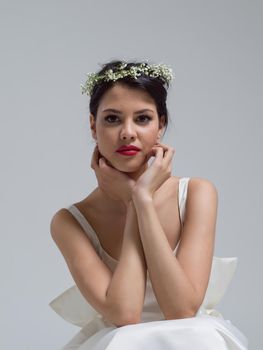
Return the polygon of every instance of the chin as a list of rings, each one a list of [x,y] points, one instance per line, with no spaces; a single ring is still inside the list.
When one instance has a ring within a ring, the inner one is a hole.
[[[117,166],[113,166],[116,170],[126,173],[133,173],[139,171],[139,169],[143,166],[129,166],[119,165],[115,165]]]
[[[131,173],[138,172],[143,166],[144,168],[146,163],[144,163],[135,165],[127,164],[126,165],[122,163],[123,164],[114,164],[110,162],[106,159],[106,163],[113,168],[114,168],[119,171],[126,173]]]

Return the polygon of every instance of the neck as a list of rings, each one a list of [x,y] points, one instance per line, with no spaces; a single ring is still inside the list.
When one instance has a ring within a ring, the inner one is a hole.
[[[111,210],[117,213],[125,213],[127,209],[126,210],[126,206],[124,202],[120,200],[115,200],[110,197],[107,193],[102,191],[98,186],[96,190],[96,191],[98,195],[101,199],[103,204],[103,207]],[[148,167],[147,163],[134,172],[122,172],[131,178],[136,181],[145,171]]]

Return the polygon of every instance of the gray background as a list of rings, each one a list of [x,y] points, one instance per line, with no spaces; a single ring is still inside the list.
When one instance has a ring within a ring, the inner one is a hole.
[[[1,80],[1,135],[1,275],[0,348],[5,350],[58,349],[70,339],[79,329],[60,318],[48,305],[52,299],[74,283],[63,259],[49,233],[50,219],[57,210],[85,197],[98,184],[89,163],[94,144],[90,134],[88,112],[88,97],[80,95],[80,84],[85,80],[85,73],[98,70],[99,64],[115,58],[138,59],[148,58],[156,63],[164,62],[173,67],[176,77],[169,92],[168,106],[172,121],[162,142],[176,147],[173,168],[174,175],[207,178],[215,184],[219,193],[219,203],[215,255],[221,257],[238,256],[238,266],[230,287],[217,308],[248,337],[251,349],[262,349],[262,234],[262,128],[262,64],[263,60],[262,41],[263,1],[104,1],[0,1]]]

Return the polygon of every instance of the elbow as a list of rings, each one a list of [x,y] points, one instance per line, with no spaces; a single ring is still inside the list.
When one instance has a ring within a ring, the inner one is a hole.
[[[114,322],[114,323],[116,327],[120,327],[128,325],[136,324],[140,323],[140,319],[139,318],[127,315],[124,316],[119,318],[118,321],[119,322]]]
[[[109,321],[117,327],[134,324],[140,323],[141,319],[139,315],[132,311],[126,311],[120,310],[113,312],[111,311],[106,318]]]
[[[135,309],[130,307],[130,305],[120,305],[120,303],[114,303],[108,301],[110,300],[107,300],[108,306],[107,304],[105,315],[104,314],[105,320],[109,322],[117,327],[119,327],[127,325],[140,323],[141,319],[141,312],[139,312]]]
[[[191,318],[196,316],[197,312],[197,310],[195,309],[192,309],[188,310],[188,311],[184,313],[184,317],[182,318]]]
[[[187,309],[182,312],[181,316],[184,316],[182,317],[180,318],[190,318],[195,317],[199,309],[199,307],[198,306],[194,306],[192,307]]]
[[[195,317],[196,313],[192,312],[188,311],[190,312],[177,312],[173,314],[166,315],[165,319],[168,320],[174,320],[179,319],[190,318]]]
[[[195,317],[198,311],[198,309],[196,308],[186,308],[188,309],[178,310],[176,312],[170,313],[165,316],[165,319],[170,320],[178,319],[189,318]]]
[[[196,299],[194,300],[186,306],[185,307],[182,311],[183,312],[179,312],[180,319],[181,318],[190,318],[195,317],[198,312],[199,308],[201,304],[199,301],[199,300]]]
[[[122,313],[119,320],[119,326],[123,326],[127,325],[140,323],[141,319],[139,315],[133,312],[122,312]]]
[[[168,310],[165,315],[165,319],[170,320],[176,319],[191,318],[196,317],[197,314],[202,303],[200,300],[195,299],[190,302],[189,301],[183,305],[178,305],[174,306],[174,309],[169,308],[169,312]]]

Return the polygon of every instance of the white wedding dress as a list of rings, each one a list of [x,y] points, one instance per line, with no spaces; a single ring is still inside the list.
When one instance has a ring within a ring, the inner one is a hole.
[[[82,328],[61,350],[67,350],[71,349],[86,350],[90,349],[97,350],[149,350],[243,350],[248,348],[248,340],[245,335],[228,320],[224,319],[221,313],[213,308],[221,300],[235,272],[237,261],[237,257],[219,258],[214,256],[209,282],[204,300],[195,317],[171,320],[166,320],[155,297],[149,277],[148,272],[145,299],[142,314],[141,323],[117,327],[113,324],[108,323],[86,300],[75,285],[66,290],[49,303],[52,309],[65,320]],[[117,263],[102,247],[94,230],[76,206],[72,205],[67,208],[78,221],[85,231],[102,260],[113,272]],[[183,224],[189,177],[182,177],[179,183],[179,204],[181,220]],[[179,243],[174,251],[175,255]]]

